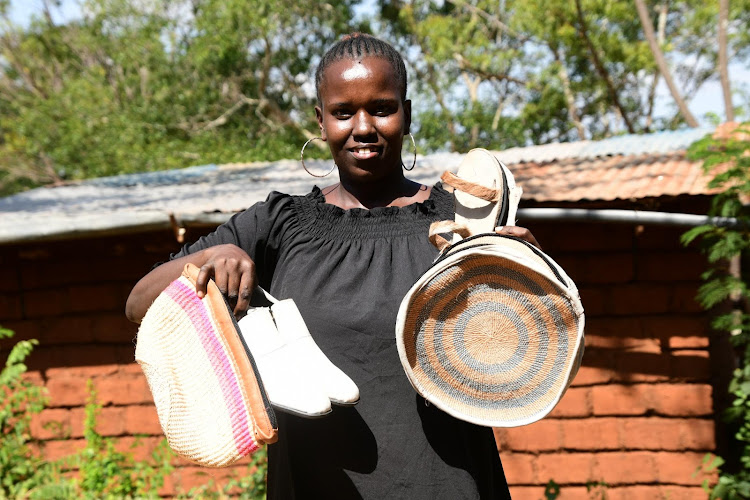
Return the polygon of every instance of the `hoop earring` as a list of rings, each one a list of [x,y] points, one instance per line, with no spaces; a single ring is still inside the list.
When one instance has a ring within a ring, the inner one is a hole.
[[[336,167],[335,162],[331,169],[326,173],[322,175],[315,174],[310,171],[306,166],[304,160],[304,153],[305,149],[309,143],[315,140],[321,140],[325,142],[321,137],[313,137],[305,142],[301,150],[300,156],[300,160],[304,169],[309,175],[320,178],[325,177],[332,173]]]
[[[410,168],[406,168],[402,160],[402,168],[407,171],[409,171],[413,170],[416,164],[417,156],[417,149],[414,137],[411,133],[407,133],[410,138],[413,145],[413,153],[414,157],[413,162]]]

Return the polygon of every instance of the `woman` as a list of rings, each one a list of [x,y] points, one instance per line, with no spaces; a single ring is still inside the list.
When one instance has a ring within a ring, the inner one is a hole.
[[[197,282],[201,294],[211,278],[229,298],[238,317],[246,311],[256,281],[278,298],[293,298],[322,352],[357,383],[362,397],[356,407],[337,407],[327,416],[313,421],[278,412],[279,441],[269,447],[268,498],[293,498],[510,498],[491,430],[461,422],[429,405],[413,391],[399,362],[394,333],[396,311],[406,292],[437,256],[426,235],[431,222],[453,218],[453,199],[440,185],[425,186],[405,178],[400,151],[411,122],[411,103],[406,98],[406,72],[402,58],[389,44],[367,35],[355,34],[343,38],[325,54],[316,73],[318,104],[315,110],[323,141],[327,142],[338,170],[341,182],[299,197],[273,192],[266,201],[241,212],[211,234],[183,248],[168,262],[154,269],[135,286],[128,300],[127,310],[129,318],[139,322],[157,295],[177,276],[188,261],[202,268]],[[506,226],[498,230],[536,243],[527,229]]]

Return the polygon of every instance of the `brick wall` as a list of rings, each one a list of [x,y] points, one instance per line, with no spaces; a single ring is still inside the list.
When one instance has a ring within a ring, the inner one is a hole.
[[[554,256],[579,286],[586,314],[586,348],[582,366],[570,389],[548,419],[521,428],[496,430],[497,441],[514,498],[543,498],[544,485],[551,480],[560,485],[561,499],[598,498],[616,499],[707,498],[699,483],[706,477],[694,474],[705,454],[716,449],[712,380],[719,378],[712,367],[707,317],[694,299],[706,263],[699,253],[679,246],[680,229],[656,227],[583,225],[535,225],[533,231],[548,253]]]
[[[648,227],[637,231],[631,226],[536,224],[533,231],[543,246],[564,267],[579,286],[587,316],[586,351],[580,373],[551,417],[524,428],[496,430],[498,446],[515,499],[542,499],[544,485],[551,479],[561,486],[561,498],[583,498],[605,492],[608,499],[706,498],[693,474],[705,453],[715,449],[714,391],[710,381],[722,379],[713,360],[706,316],[693,299],[705,261],[695,251],[683,249],[677,241],[681,230]],[[34,423],[34,435],[45,440],[45,451],[51,459],[69,454],[82,445],[83,410],[87,380],[92,379],[103,408],[99,421],[99,433],[120,438],[120,448],[127,449],[134,441],[133,434],[143,435],[137,454],[144,457],[160,439],[160,430],[147,384],[133,358],[136,327],[124,318],[124,302],[133,284],[156,262],[178,247],[170,232],[30,244],[0,246],[0,263],[7,274],[0,284],[0,325],[16,331],[16,338],[38,338],[41,344],[30,359],[31,377],[47,386],[51,404]],[[204,470],[181,462],[162,493],[171,494],[226,475],[227,471]]]

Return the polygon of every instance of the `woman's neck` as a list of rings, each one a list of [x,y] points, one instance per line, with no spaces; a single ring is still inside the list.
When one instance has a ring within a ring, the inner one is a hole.
[[[377,207],[394,206],[404,206],[425,200],[429,197],[430,191],[429,187],[422,185],[403,176],[403,171],[396,176],[375,181],[359,182],[354,182],[350,179],[342,178],[339,184],[327,187],[322,190],[327,202],[346,210],[353,208],[362,208],[369,209]]]

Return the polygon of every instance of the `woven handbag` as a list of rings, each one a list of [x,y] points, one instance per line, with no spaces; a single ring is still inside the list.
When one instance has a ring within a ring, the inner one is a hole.
[[[488,233],[467,237],[449,246],[446,240],[442,240],[443,251],[431,267],[413,286],[402,301],[397,318],[396,337],[400,359],[408,378],[416,391],[428,401],[457,418],[483,426],[511,427],[529,424],[546,416],[561,398],[577,372],[583,353],[584,313],[576,286],[559,265],[543,252],[525,241],[511,236]]]
[[[146,377],[154,399],[160,423],[169,445],[177,455],[197,464],[209,467],[225,467],[254,452],[263,444],[270,444],[277,440],[276,417],[271,407],[250,351],[243,341],[231,310],[215,283],[210,280],[205,298],[198,298],[195,285],[199,269],[188,263],[181,276],[170,284],[156,299],[144,317],[138,332],[135,357]]]

